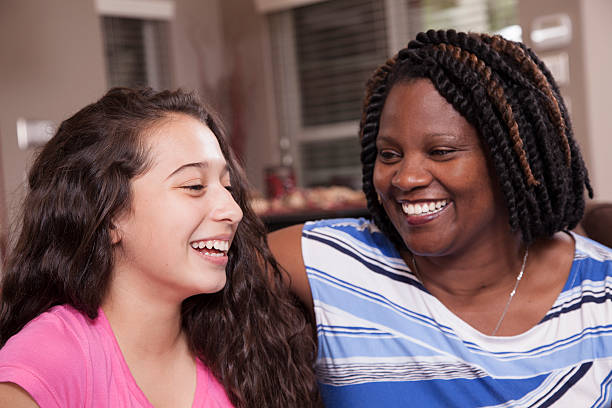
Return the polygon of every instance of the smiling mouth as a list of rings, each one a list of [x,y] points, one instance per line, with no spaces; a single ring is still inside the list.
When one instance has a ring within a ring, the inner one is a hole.
[[[205,255],[216,257],[222,257],[227,255],[230,245],[229,241],[223,240],[201,240],[197,241],[190,242],[191,247],[196,250]]]
[[[402,202],[402,209],[404,213],[410,216],[419,215],[429,215],[437,213],[441,211],[449,204],[449,200],[439,200],[437,201],[433,201],[416,203]]]

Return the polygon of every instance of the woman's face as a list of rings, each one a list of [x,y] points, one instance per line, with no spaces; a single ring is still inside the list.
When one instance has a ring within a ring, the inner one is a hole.
[[[375,164],[373,181],[384,208],[409,250],[418,255],[442,256],[451,255],[472,245],[477,245],[510,232],[507,211],[497,184],[492,176],[476,130],[438,92],[428,79],[417,79],[406,83],[397,83],[391,90],[387,98],[381,115],[379,132],[376,143],[378,153]]]
[[[117,248],[113,283],[129,291],[180,301],[194,294],[216,292],[224,287],[226,280],[225,268],[228,261],[227,253],[243,213],[230,193],[230,177],[226,161],[220,149],[218,141],[210,129],[199,121],[187,115],[174,114],[149,131],[144,137],[152,164],[145,173],[133,179],[131,183],[132,202],[130,210],[122,214],[114,222],[113,239],[118,243]]]

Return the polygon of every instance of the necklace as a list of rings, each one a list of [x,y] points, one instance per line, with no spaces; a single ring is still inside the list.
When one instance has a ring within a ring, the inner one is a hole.
[[[508,300],[500,317],[497,323],[495,328],[491,334],[491,336],[495,336],[501,325],[507,313],[512,300],[516,293],[519,283],[524,275],[526,263],[528,256],[528,247],[527,247],[524,254],[520,271],[516,277],[516,281],[512,290],[510,293]],[[412,255],[412,262],[414,269],[415,274],[424,286],[424,282],[419,272],[414,255]]]

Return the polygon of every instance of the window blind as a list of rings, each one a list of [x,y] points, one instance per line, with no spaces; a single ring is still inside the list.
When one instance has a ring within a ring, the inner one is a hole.
[[[149,86],[155,89],[165,89],[170,87],[170,78],[167,22],[162,20],[149,20],[130,18],[103,16],[103,29],[108,83],[110,87],[117,86],[137,87]]]
[[[305,127],[358,119],[363,92],[363,86],[373,70],[385,59],[387,52],[386,30],[383,0],[335,0],[296,9],[294,15],[295,36],[302,111],[302,122]]]

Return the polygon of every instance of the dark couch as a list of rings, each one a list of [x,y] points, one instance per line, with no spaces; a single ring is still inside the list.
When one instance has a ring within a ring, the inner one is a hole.
[[[592,202],[587,204],[583,218],[576,230],[577,232],[587,236],[592,239],[612,248],[612,202]]]

